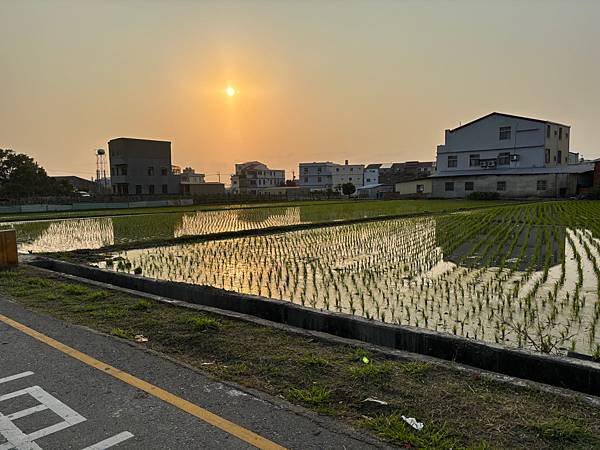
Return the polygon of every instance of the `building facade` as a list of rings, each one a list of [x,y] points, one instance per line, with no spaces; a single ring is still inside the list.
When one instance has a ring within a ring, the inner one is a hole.
[[[313,191],[325,191],[330,190],[337,191],[342,184],[351,183],[357,188],[363,186],[364,182],[364,165],[360,164],[348,164],[347,159],[343,165],[331,162],[323,162],[299,163],[299,186],[307,188]]]
[[[113,194],[120,195],[153,195],[180,194],[180,178],[173,173],[171,161],[171,143],[167,141],[162,141],[128,138],[117,138],[108,142],[109,152],[111,185],[113,190]]]
[[[589,164],[579,164],[578,155],[569,151],[570,126],[554,122],[494,112],[454,129],[445,131],[445,142],[437,148],[436,173],[430,177],[432,181],[431,196],[441,198],[463,198],[474,192],[496,192],[499,197],[515,198],[522,197],[565,197],[575,195],[579,190],[587,172],[593,169]],[[396,191],[405,190],[408,186],[397,186]]]
[[[392,185],[404,181],[427,177],[431,175],[435,172],[435,165],[433,161],[408,161],[404,162],[370,164],[366,167],[365,172],[374,173],[377,171],[377,183]]]
[[[242,194],[257,195],[264,194],[265,189],[268,188],[283,186],[285,185],[285,171],[278,169],[271,169],[264,164],[258,161],[249,161],[251,162],[240,163],[235,165],[235,174],[231,176],[231,193],[236,194]]]

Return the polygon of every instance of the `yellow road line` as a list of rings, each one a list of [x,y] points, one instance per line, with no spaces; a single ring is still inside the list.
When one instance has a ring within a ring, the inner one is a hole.
[[[211,425],[222,430],[259,449],[272,450],[285,450],[285,448],[241,426],[236,424],[154,385],[96,359],[9,318],[0,314],[0,321],[60,351],[65,354],[117,379],[143,391],[186,412]]]

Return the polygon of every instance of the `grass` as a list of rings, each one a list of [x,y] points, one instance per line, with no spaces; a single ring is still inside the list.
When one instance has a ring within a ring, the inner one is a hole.
[[[446,429],[445,425],[440,426],[431,423],[425,424],[422,430],[416,431],[401,418],[402,414],[395,412],[388,415],[380,415],[365,421],[366,427],[370,429],[380,436],[393,443],[407,447],[415,448],[438,449],[453,449],[461,447],[460,442]]]
[[[12,271],[0,271],[0,295],[11,298],[30,309],[68,322],[85,326],[126,339],[141,333],[150,339],[144,345],[198,368],[216,379],[235,382],[302,405],[321,413],[325,413],[401,447],[418,448],[600,448],[600,409],[575,397],[563,397],[533,389],[505,384],[446,367],[415,361],[398,361],[340,344],[323,343],[316,340],[249,323],[197,312],[121,293],[78,284],[34,268],[22,267]],[[424,423],[424,429],[416,433],[401,418],[402,413]],[[366,398],[376,398],[387,403],[365,402]]]
[[[389,362],[377,363],[370,363],[372,362],[355,367],[350,367],[348,370],[352,378],[363,383],[382,383],[390,380],[393,370],[393,366]]]
[[[575,422],[562,419],[555,419],[550,421],[540,422],[531,424],[531,428],[537,432],[540,437],[551,443],[561,446],[567,447],[573,445],[577,445],[586,446],[594,443],[595,437],[585,430]]]
[[[324,387],[316,385],[312,385],[306,389],[296,388],[291,388],[288,393],[288,399],[295,400],[313,406],[322,406],[330,401],[331,391]]]
[[[187,323],[192,324],[193,328],[199,331],[218,330],[222,328],[222,323],[218,320],[210,317],[204,316],[192,316],[194,317],[189,317],[185,319]]]

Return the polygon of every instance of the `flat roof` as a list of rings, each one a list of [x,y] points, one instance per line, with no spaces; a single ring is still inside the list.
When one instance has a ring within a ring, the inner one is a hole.
[[[148,139],[138,138],[122,137],[118,137],[120,138],[115,138],[108,141],[110,144],[110,142],[123,140],[130,141],[155,142],[166,143],[172,144],[171,143],[171,141],[161,140]]]

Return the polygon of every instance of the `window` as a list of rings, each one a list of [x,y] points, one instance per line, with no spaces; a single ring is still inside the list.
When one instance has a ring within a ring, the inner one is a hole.
[[[510,163],[510,152],[503,152],[498,154],[498,165],[509,165]]]
[[[474,182],[465,182],[465,191],[473,191],[474,189]]]
[[[550,163],[550,149],[545,149],[545,161],[546,163]]]
[[[306,167],[304,168],[303,169],[303,170],[305,174],[308,173],[308,168]]]
[[[424,193],[424,185],[422,184],[417,184],[416,187],[416,193]]]
[[[318,173],[321,173],[322,172],[322,168],[320,166],[317,170]]]
[[[154,194],[155,192],[155,186],[153,185],[149,185],[148,188],[148,193],[150,194]]]
[[[546,136],[548,138],[550,138],[551,133],[551,129],[550,125],[547,125]]]
[[[168,174],[167,168],[163,168],[165,167],[161,168],[161,175],[163,176],[167,176]]]
[[[353,168],[351,166],[350,171],[353,171]]]
[[[336,168],[336,172],[339,172],[339,168]]]
[[[471,154],[469,157],[469,166],[472,167],[478,167],[480,164],[480,155],[478,154]]]
[[[303,181],[305,182],[303,183],[308,183],[308,177],[304,177]]]
[[[562,140],[563,131],[562,127],[559,127],[559,140]]]
[[[499,139],[502,140],[507,140],[511,139],[511,128],[510,126],[506,126],[504,127],[500,127],[499,130]]]
[[[322,183],[322,177],[318,177],[317,181],[320,183],[321,181]]]
[[[352,177],[349,177],[348,180],[351,181],[352,181]]]
[[[497,191],[505,191],[506,189],[506,182],[504,181],[498,181],[497,184]]]
[[[447,161],[447,167],[449,168],[453,168],[457,167],[457,156],[455,155],[449,155]]]
[[[539,191],[543,191],[547,189],[547,180],[537,180],[537,190]]]
[[[445,182],[445,191],[454,191],[454,182]]]
[[[153,176],[154,174],[154,167],[148,167],[147,172],[148,176]]]
[[[562,152],[563,151],[559,150],[557,152],[557,157],[556,159],[558,163],[561,163],[562,161]]]
[[[167,184],[163,184],[162,187],[162,192],[163,194],[167,194],[168,192],[168,186]]]
[[[366,181],[368,183],[370,183],[371,179],[367,178]]]
[[[141,195],[142,193],[142,185],[136,185],[136,193],[137,195]]]

